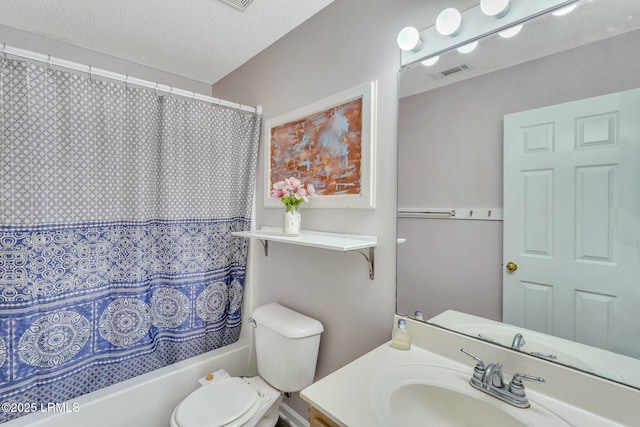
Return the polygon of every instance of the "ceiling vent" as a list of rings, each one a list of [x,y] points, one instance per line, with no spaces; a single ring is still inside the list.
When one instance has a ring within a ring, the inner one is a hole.
[[[230,5],[242,11],[245,11],[253,1],[254,0],[221,0],[221,1]]]
[[[472,68],[470,64],[466,63],[437,73],[431,74],[429,75],[435,79],[441,79],[445,77],[447,77],[460,72],[468,70]]]

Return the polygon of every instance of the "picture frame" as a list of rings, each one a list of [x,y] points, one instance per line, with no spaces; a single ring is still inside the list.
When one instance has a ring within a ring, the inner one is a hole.
[[[264,136],[265,156],[264,207],[282,207],[283,203],[270,195],[274,183],[291,176],[301,179],[304,185],[313,184],[317,194],[309,198],[309,202],[304,204],[304,208],[329,208],[370,209],[375,208],[376,99],[376,81],[370,81],[276,117],[266,120]]]

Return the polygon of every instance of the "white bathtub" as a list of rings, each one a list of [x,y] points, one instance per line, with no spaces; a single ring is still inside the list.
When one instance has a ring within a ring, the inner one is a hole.
[[[244,332],[248,329],[243,324],[243,333],[239,341],[233,344],[122,382],[79,397],[53,409],[60,412],[38,412],[18,418],[1,425],[5,427],[29,426],[38,427],[113,427],[117,426],[128,427],[168,427],[171,413],[174,408],[182,399],[199,386],[198,379],[213,371],[223,368],[233,375],[255,375],[250,367],[251,354],[249,334]]]

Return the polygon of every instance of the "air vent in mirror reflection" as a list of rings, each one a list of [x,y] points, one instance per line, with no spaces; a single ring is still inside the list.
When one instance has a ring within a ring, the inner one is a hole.
[[[466,63],[465,63],[446,70],[441,71],[437,73],[430,74],[431,77],[438,80],[460,72],[468,70],[472,68],[470,64]]]

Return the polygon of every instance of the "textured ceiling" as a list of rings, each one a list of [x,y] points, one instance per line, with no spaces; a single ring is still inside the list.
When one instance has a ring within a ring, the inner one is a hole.
[[[329,4],[334,0],[255,0],[244,12],[218,0],[0,0],[0,24],[37,34],[49,38],[206,83],[213,84],[263,50]]]
[[[418,63],[405,67],[400,73],[400,97],[405,97],[535,59],[634,30],[640,29],[640,0],[583,0],[575,10],[566,16],[558,17],[549,15],[526,24],[520,34],[511,39],[503,39],[499,37],[492,37],[481,41],[475,52],[465,55],[455,51],[442,55],[436,66],[426,67]],[[464,64],[471,66],[468,70],[441,78],[433,78],[435,74]],[[455,0],[463,4],[463,0]],[[436,21],[434,16],[431,22]]]

